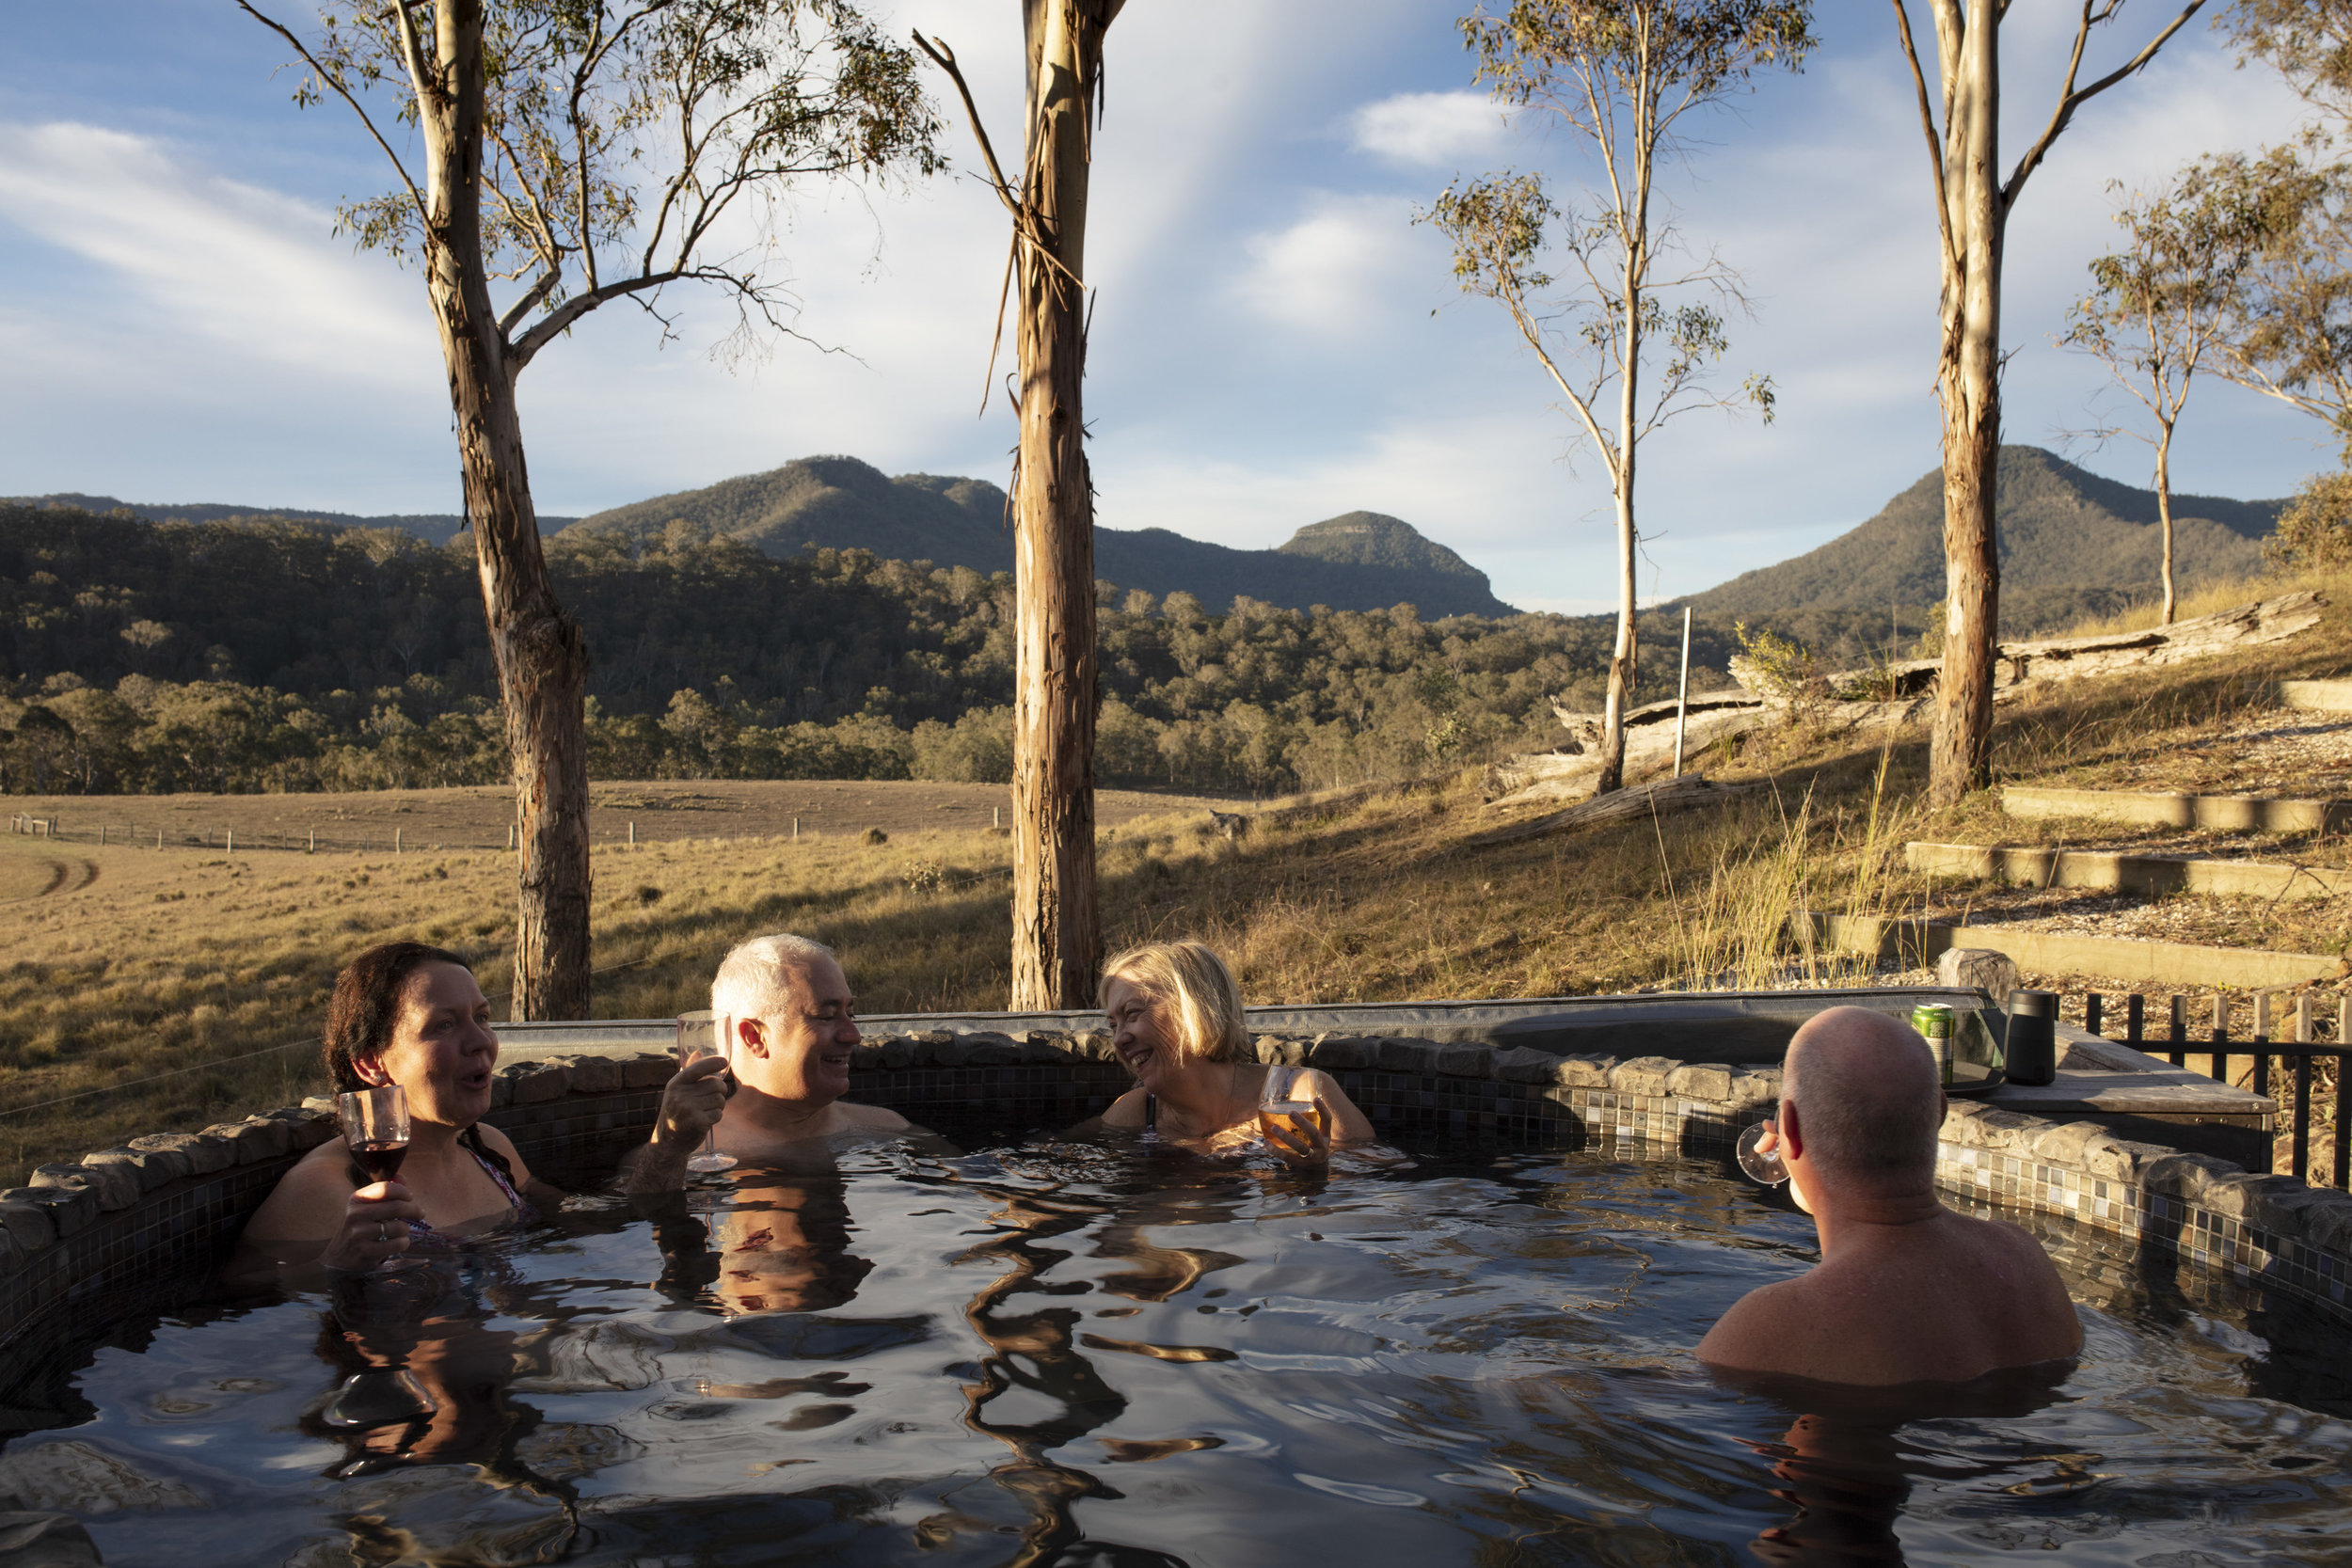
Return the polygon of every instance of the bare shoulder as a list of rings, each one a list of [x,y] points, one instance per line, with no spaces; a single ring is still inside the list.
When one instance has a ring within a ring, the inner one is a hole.
[[[1374,1140],[1377,1135],[1370,1121],[1337,1081],[1322,1069],[1302,1069],[1296,1081],[1316,1101],[1333,1112],[1332,1134],[1336,1142],[1360,1142]]]
[[[904,1116],[886,1108],[836,1101],[835,1108],[842,1129],[850,1131],[885,1132],[904,1131],[912,1125]]]
[[[255,1241],[323,1241],[335,1235],[355,1189],[348,1176],[349,1153],[342,1139],[338,1137],[311,1150],[281,1178],[246,1227],[245,1236]]]
[[[476,1122],[475,1130],[485,1148],[506,1160],[514,1184],[519,1192],[528,1189],[534,1180],[527,1164],[510,1139],[501,1131],[486,1122]]]
[[[1144,1092],[1139,1086],[1124,1092],[1097,1118],[1102,1126],[1117,1128],[1141,1128],[1144,1124]]]
[[[1805,1275],[1759,1287],[1739,1299],[1702,1339],[1695,1353],[1701,1360],[1714,1366],[1745,1370],[1772,1371],[1786,1367],[1792,1335],[1798,1334],[1817,1319],[1807,1301],[1812,1294]]]

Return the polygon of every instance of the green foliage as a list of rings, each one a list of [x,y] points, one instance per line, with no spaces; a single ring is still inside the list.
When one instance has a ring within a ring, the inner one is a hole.
[[[2282,515],[2276,532],[2265,545],[2265,555],[2278,564],[2293,568],[2327,570],[2352,566],[2352,472],[2340,471],[2312,476],[2303,483]]]
[[[1745,621],[1735,622],[1734,634],[1762,689],[1759,694],[1793,701],[1809,694],[1820,679],[1814,651],[1766,627],[1752,631]]]
[[[0,750],[0,787],[72,791],[356,789],[502,782],[508,775],[504,731],[479,615],[472,557],[463,542],[438,550],[405,534],[255,522],[155,525],[70,511],[0,507],[0,726],[25,733]],[[732,540],[677,531],[655,540],[565,532],[548,541],[550,577],[585,628],[592,655],[586,729],[591,772],[598,778],[919,778],[998,782],[1009,778],[1012,580],[823,548],[779,562]],[[1611,634],[1605,621],[1538,615],[1424,621],[1406,605],[1381,611],[1293,611],[1242,597],[1219,616],[1182,591],[1162,601],[1108,590],[1098,621],[1103,673],[1096,772],[1102,782],[1267,793],[1359,782],[1556,740],[1549,697],[1595,707]],[[1703,685],[1729,644],[1705,625],[1693,644]],[[38,707],[72,727],[67,736],[25,713]],[[236,678],[214,675],[217,649]]]

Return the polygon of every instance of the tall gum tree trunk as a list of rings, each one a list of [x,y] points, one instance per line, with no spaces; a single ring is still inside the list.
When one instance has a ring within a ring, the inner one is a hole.
[[[1646,137],[1637,139],[1632,213],[1626,226],[1623,342],[1616,451],[1612,464],[1618,539],[1619,614],[1606,693],[1601,760],[1596,796],[1622,788],[1627,743],[1624,720],[1633,705],[1638,656],[1637,528],[1635,495],[1639,371],[1643,326],[1640,310],[1646,270],[1646,206],[1652,167]],[[1649,86],[1645,71],[1635,92],[1634,122],[1645,125]]]
[[[2155,478],[2161,530],[2163,599],[2160,625],[2170,626],[2175,622],[2176,595],[2174,570],[2174,535],[2169,489],[2169,450],[2173,425],[2167,420],[2162,425],[2156,445]]]
[[[1942,412],[1947,606],[1944,659],[1931,754],[1931,800],[1947,806],[1989,783],[1994,663],[1998,614],[1998,563],[1994,495],[2000,431],[1998,392],[2000,274],[2005,214],[1998,169],[1997,22],[1990,7],[1979,6],[1958,45],[1963,56],[1947,109],[1946,195],[1959,255],[1945,254],[1942,294],[1943,341],[1938,380]]]
[[[1012,791],[1014,814],[1010,1007],[1017,1010],[1090,1006],[1103,953],[1095,879],[1093,761],[1098,673],[1093,578],[1092,491],[1083,442],[1084,243],[1093,91],[1104,32],[1120,7],[1116,0],[1025,0],[1025,36],[1030,65],[1028,140],[1023,191],[1039,243],[1020,246],[1018,346],[1021,396],[1018,467],[1013,499],[1019,601]]]
[[[421,116],[427,152],[427,284],[447,365],[469,524],[473,531],[489,639],[499,671],[517,806],[520,855],[512,1017],[517,1020],[585,1018],[590,1007],[590,866],[583,723],[586,649],[577,625],[557,602],[548,577],[530,493],[512,368],[489,293],[481,250],[480,176],[484,134],[483,14],[480,0],[446,0],[436,8],[435,67]]]

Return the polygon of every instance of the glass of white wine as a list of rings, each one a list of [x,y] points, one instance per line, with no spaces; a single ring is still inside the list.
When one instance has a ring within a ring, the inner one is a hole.
[[[676,1019],[675,1054],[680,1069],[694,1061],[712,1056],[727,1058],[727,1036],[732,1022],[726,1015],[706,1009],[680,1014]],[[688,1170],[698,1173],[710,1173],[727,1170],[739,1164],[735,1157],[715,1149],[715,1127],[707,1133],[702,1148],[686,1161]]]
[[[1279,1150],[1282,1146],[1275,1141],[1277,1132],[1314,1148],[1315,1134],[1327,1132],[1327,1117],[1324,1107],[1311,1097],[1301,1098],[1297,1094],[1298,1069],[1279,1066],[1269,1069],[1257,1113],[1258,1126],[1270,1147]]]

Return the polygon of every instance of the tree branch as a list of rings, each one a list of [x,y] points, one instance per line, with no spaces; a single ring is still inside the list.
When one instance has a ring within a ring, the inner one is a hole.
[[[2205,0],[2193,0],[2128,63],[2078,91],[2074,85],[2090,26],[2113,15],[2113,7],[2093,15],[2093,0],[2085,1],[2064,89],[2050,122],[2037,142],[2027,150],[2000,192],[2003,209],[2012,206],[2026,181],[2070,121],[2074,111],[2082,103],[2143,69],[2161,48],[2201,7]]]
[[[987,166],[992,183],[1000,199],[1018,219],[1024,215],[1021,202],[1003,174],[970,89],[957,64],[951,49],[942,40],[927,40],[918,30],[913,33],[914,42],[950,76],[963,103]]]
[[[1899,37],[1915,81],[1922,126],[1930,155],[1940,236],[1947,266],[1957,271],[1961,261],[1951,230],[1942,142],[1934,127],[1932,108],[1909,23],[1905,0],[1891,0],[1898,20]]]
[[[368,133],[393,166],[419,217],[421,230],[427,227],[429,214],[426,203],[401,160],[378,130],[371,117],[337,75],[326,71],[294,33],[245,0],[231,0],[240,9],[287,40],[320,80],[326,83],[355,111]]]

